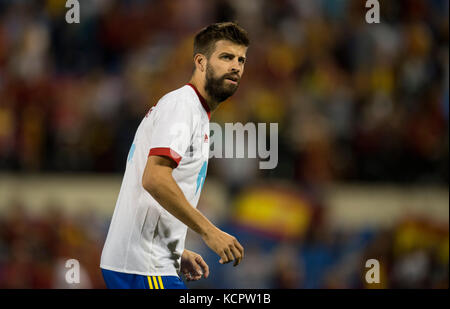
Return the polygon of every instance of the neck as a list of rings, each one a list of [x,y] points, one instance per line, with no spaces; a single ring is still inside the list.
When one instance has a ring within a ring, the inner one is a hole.
[[[217,108],[220,103],[213,100],[212,99],[207,93],[204,86],[205,86],[204,80],[203,80],[194,75],[190,80],[189,83],[193,85],[194,85],[197,90],[205,100],[211,112],[212,112]]]

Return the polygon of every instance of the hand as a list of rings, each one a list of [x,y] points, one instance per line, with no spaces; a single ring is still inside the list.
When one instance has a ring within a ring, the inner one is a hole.
[[[234,260],[234,266],[236,266],[240,263],[244,256],[244,249],[235,237],[224,232],[217,228],[216,228],[211,231],[203,236],[203,239],[208,246],[221,257],[218,263],[224,264],[228,263]]]
[[[202,278],[202,274],[205,279],[209,276],[209,268],[208,266],[200,255],[196,253],[189,250],[185,249],[181,257],[181,273],[185,276],[186,280],[191,281],[196,281]]]

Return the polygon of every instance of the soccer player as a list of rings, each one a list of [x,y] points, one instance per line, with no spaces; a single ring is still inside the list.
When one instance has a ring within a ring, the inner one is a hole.
[[[244,256],[244,249],[235,237],[222,231],[214,225],[196,208],[205,179],[209,155],[209,122],[211,113],[222,102],[236,92],[243,74],[249,40],[246,31],[234,22],[210,24],[195,35],[194,42],[194,71],[189,83],[165,95],[152,107],[139,125],[128,155],[126,168],[117,202],[102,253],[100,265],[107,288],[144,288],[149,289],[187,288],[179,275],[183,274],[187,280],[198,280],[209,276],[209,268],[200,255],[184,248],[186,234],[188,227],[200,235],[207,246],[220,256],[219,264],[232,262],[236,267]]]

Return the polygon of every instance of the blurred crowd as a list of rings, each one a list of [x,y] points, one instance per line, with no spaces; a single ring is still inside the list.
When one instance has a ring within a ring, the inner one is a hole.
[[[210,121],[220,123],[275,122],[279,124],[279,165],[264,175],[288,178],[299,182],[319,184],[335,181],[368,181],[448,183],[448,0],[418,0],[380,1],[381,24],[366,24],[364,1],[355,0],[311,1],[280,0],[276,1],[210,1],[192,0],[182,1],[102,0],[81,2],[80,24],[66,24],[64,0],[21,1],[1,0],[0,6],[0,170],[16,172],[69,171],[121,172],[136,128],[147,111],[164,94],[186,83],[192,72],[192,37],[201,27],[215,21],[236,20],[250,33],[251,41],[245,75],[237,94],[219,107]]]
[[[45,212],[37,214],[27,211],[27,207],[19,200],[7,202],[7,210],[0,215],[0,288],[24,289],[39,288],[103,288],[104,284],[99,268],[99,261],[102,247],[110,220],[96,216],[96,212],[70,214],[63,211],[61,205],[57,202],[50,202]],[[72,259],[78,260],[80,267],[80,284],[70,285],[66,280],[66,275],[70,268],[66,263]]]
[[[278,167],[273,170],[260,170],[253,159],[210,159],[206,188],[201,201],[205,213],[249,246],[240,272],[229,272],[226,267],[217,268],[208,280],[188,284],[189,287],[248,288],[371,288],[364,284],[365,260],[379,257],[381,268],[381,288],[448,288],[448,227],[418,218],[406,218],[388,229],[334,230],[320,211],[328,209],[321,199],[323,186],[333,182],[419,184],[448,185],[449,29],[448,0],[380,0],[381,24],[368,24],[365,20],[366,9],[362,0],[211,0],[110,0],[80,1],[81,16],[79,25],[65,22],[64,0],[0,0],[0,172],[23,173],[71,172],[122,173],[135,130],[146,113],[164,94],[185,84],[192,73],[192,45],[195,32],[211,22],[235,20],[249,32],[251,41],[244,74],[239,90],[213,113],[211,121],[218,123],[279,123]],[[71,288],[64,279],[67,259],[75,257],[80,261],[82,287],[104,288],[98,267],[100,254],[110,221],[94,212],[69,214],[63,212],[57,201],[40,214],[30,214],[20,200],[9,202],[0,197],[0,201],[8,210],[0,213],[0,288]],[[219,202],[233,205],[246,188],[268,179],[291,183],[315,201],[311,206],[311,220],[304,224],[305,231],[293,238],[279,238],[247,229],[238,223],[229,210],[206,208]],[[193,237],[188,239],[193,248],[203,254],[208,263],[217,264],[216,257]]]
[[[301,288],[313,289],[322,288],[340,289],[381,288],[448,288],[449,277],[449,226],[421,218],[405,217],[389,228],[333,229],[326,219],[309,224],[305,234],[300,238],[281,238],[250,230],[236,224],[234,220],[226,220],[220,227],[236,236],[245,246],[245,258],[242,263],[231,271],[232,265],[219,265],[217,256],[202,243],[198,235],[189,234],[186,247],[201,254],[210,267],[210,277],[196,282],[185,282],[189,288],[257,288],[284,289]],[[27,211],[22,202],[18,200],[9,202],[7,211],[0,214],[0,288],[105,288],[99,266],[100,256],[110,219],[100,216],[93,210],[83,213],[69,213],[62,211],[63,206],[55,202],[49,203],[47,211],[37,214]],[[376,258],[379,263],[379,283],[367,283],[365,279],[368,268],[365,261]],[[80,280],[78,284],[71,284],[65,280],[73,266],[65,263],[75,258],[80,264]]]

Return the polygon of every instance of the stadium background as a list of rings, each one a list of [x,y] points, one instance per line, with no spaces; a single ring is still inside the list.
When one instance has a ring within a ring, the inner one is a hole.
[[[448,288],[448,179],[449,33],[447,0],[418,0],[380,1],[381,24],[366,24],[364,0],[209,1],[81,0],[81,23],[68,25],[64,18],[66,11],[64,0],[18,1],[0,0],[0,288],[104,288],[98,264],[134,132],[145,113],[165,93],[186,83],[192,71],[191,49],[194,32],[210,22],[236,20],[250,32],[251,41],[245,73],[239,91],[213,114],[212,121],[218,123],[279,123],[279,161],[275,170],[259,170],[255,159],[211,159],[199,208],[220,227],[237,236],[246,249],[246,258],[238,268],[219,265],[216,258],[195,235],[188,233],[187,246],[201,253],[211,268],[211,278],[187,285],[195,288]],[[82,269],[80,285],[68,285],[65,281],[65,261],[70,258],[79,259]],[[381,284],[367,284],[364,279],[368,258],[380,261]]]

